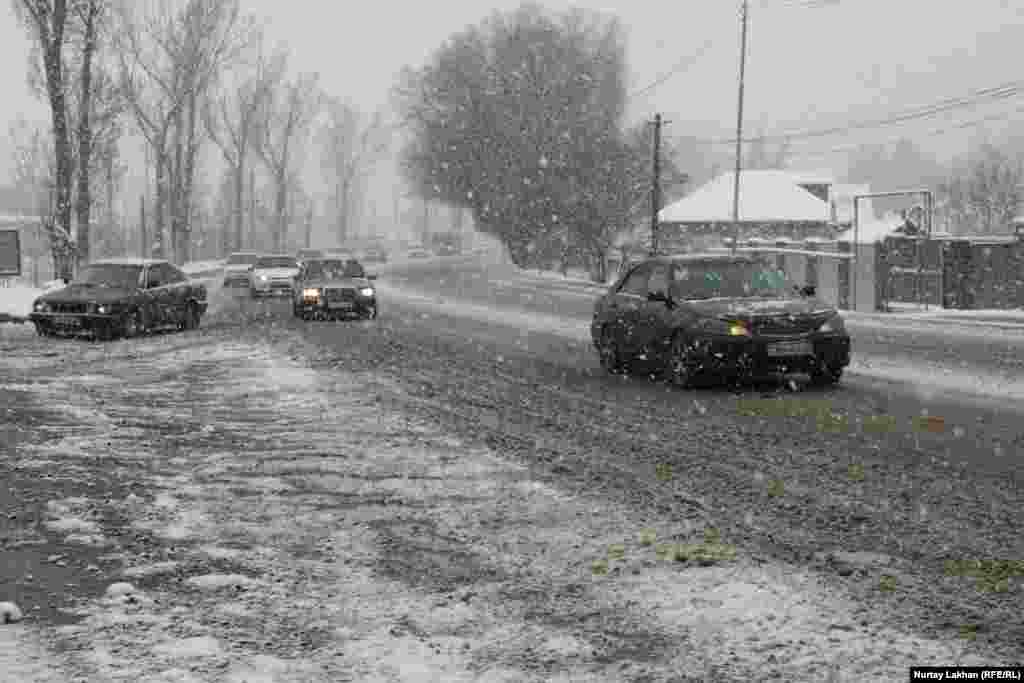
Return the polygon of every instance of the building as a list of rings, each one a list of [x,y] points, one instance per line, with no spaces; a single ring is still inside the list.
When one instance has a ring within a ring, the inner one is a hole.
[[[851,203],[850,194],[859,192],[860,186],[837,185],[828,173],[770,170],[741,171],[739,199],[739,236],[741,240],[756,239],[833,239],[839,229],[836,213],[842,211]],[[659,250],[678,251],[724,246],[732,239],[734,229],[733,218],[734,171],[720,175],[659,212]]]

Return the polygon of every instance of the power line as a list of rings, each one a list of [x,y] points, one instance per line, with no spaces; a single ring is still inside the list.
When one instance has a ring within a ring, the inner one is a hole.
[[[957,131],[975,127],[995,121],[1005,120],[1019,113],[1024,113],[1024,106],[1019,106],[1010,111],[971,120],[922,132],[894,136],[881,141],[846,144],[815,152],[793,154],[800,158],[820,158],[828,155],[854,151],[863,146],[869,144],[882,145],[896,143],[903,139],[927,137],[934,137]]]
[[[646,86],[630,94],[627,99],[631,100],[648,92],[658,87],[666,82],[679,73],[686,70],[701,58],[714,41],[709,38],[697,52],[684,58],[679,61],[667,72]]]
[[[1024,81],[1016,81],[1004,85],[978,90],[970,95],[957,98],[949,98],[934,104],[901,113],[887,118],[855,122],[842,126],[813,130],[796,131],[788,133],[744,138],[742,142],[789,142],[795,140],[828,136],[847,133],[853,130],[883,127],[931,117],[966,107],[973,107],[983,103],[993,102],[1019,96],[1024,90]],[[736,145],[736,137],[728,139],[698,139],[699,143],[707,145]]]

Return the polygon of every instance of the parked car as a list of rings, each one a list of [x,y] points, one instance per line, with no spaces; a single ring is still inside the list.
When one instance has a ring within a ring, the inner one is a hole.
[[[325,255],[322,249],[309,249],[305,248],[298,250],[296,259],[300,264],[304,261],[315,258],[319,258]]]
[[[297,259],[288,255],[279,254],[275,255],[262,255],[251,268],[250,275],[250,292],[253,298],[269,296],[291,296],[295,288],[295,279],[299,272],[299,265]]]
[[[260,253],[256,252],[247,252],[243,251],[230,254],[224,267],[223,287],[249,287],[251,282],[250,277],[250,268],[260,259]]]
[[[296,282],[297,286],[293,309],[294,316],[304,319],[334,319],[351,316],[372,319],[377,318],[378,310],[376,292],[372,282],[377,275],[367,274],[361,264],[355,259],[322,258],[309,260],[303,264]]]
[[[413,259],[421,259],[428,258],[432,255],[426,248],[422,247],[413,247],[408,250],[407,254],[408,258]]]
[[[816,384],[835,384],[850,361],[851,341],[838,310],[816,298],[814,287],[799,288],[768,263],[755,257],[714,254],[648,258],[628,270],[597,303],[591,327],[592,340],[606,370],[615,374],[642,368],[647,372],[663,371],[674,384],[685,387],[702,378],[737,379],[758,373],[778,371],[809,374]]]
[[[35,301],[30,317],[40,336],[92,334],[100,338],[131,337],[161,328],[195,329],[207,309],[207,291],[203,284],[191,281],[185,273],[167,261],[125,258],[96,261],[86,266],[78,277],[65,287],[44,294]]]

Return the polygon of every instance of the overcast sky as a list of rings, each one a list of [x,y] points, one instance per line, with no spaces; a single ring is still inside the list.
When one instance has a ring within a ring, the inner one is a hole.
[[[1024,3],[995,0],[944,3],[924,0],[753,0],[750,13],[745,133],[777,133],[842,125],[849,122],[880,117],[1017,79],[1024,43]],[[245,7],[268,21],[270,36],[291,46],[295,68],[319,72],[325,89],[371,109],[385,101],[396,72],[405,64],[421,64],[448,35],[483,18],[490,9],[513,9],[519,2],[494,2],[490,7],[473,0],[380,0],[334,3],[317,0],[242,0]],[[671,122],[669,132],[716,138],[734,135],[739,47],[739,0],[640,0],[557,2],[543,3],[556,10],[573,4],[613,13],[628,27],[631,76],[634,91],[650,84],[710,40],[712,44],[692,66],[632,102],[632,116],[639,119],[662,111]],[[28,44],[7,2],[0,4],[0,89],[4,94],[0,120],[4,127],[0,152],[0,171],[10,170],[7,126],[20,114],[46,121],[46,109],[27,94],[25,74]],[[821,137],[796,148],[809,155],[860,141],[885,141],[907,131],[942,157],[963,150],[967,132],[928,137],[927,131],[1011,111],[1024,104],[1024,96],[1000,104],[961,110],[951,117],[921,121],[910,126],[859,132],[856,137]]]

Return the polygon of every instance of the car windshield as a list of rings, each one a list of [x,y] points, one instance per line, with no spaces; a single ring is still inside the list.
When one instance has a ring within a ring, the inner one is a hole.
[[[140,275],[142,269],[141,265],[121,264],[93,264],[86,267],[75,281],[80,284],[127,288],[133,288],[138,286]]]
[[[795,296],[792,285],[786,278],[784,273],[765,264],[764,263],[714,263],[682,264],[677,267],[670,293],[673,298],[682,299],[736,298],[753,297],[789,298]]]
[[[290,257],[261,257],[256,262],[255,266],[258,268],[297,268],[296,260]]]
[[[250,265],[255,263],[259,260],[259,256],[255,254],[232,254],[229,258],[227,262],[228,265]]]
[[[352,260],[344,261],[338,260],[336,261],[315,261],[306,264],[305,275],[306,279],[330,279],[361,278],[365,276],[364,270],[360,264],[356,261]]]

